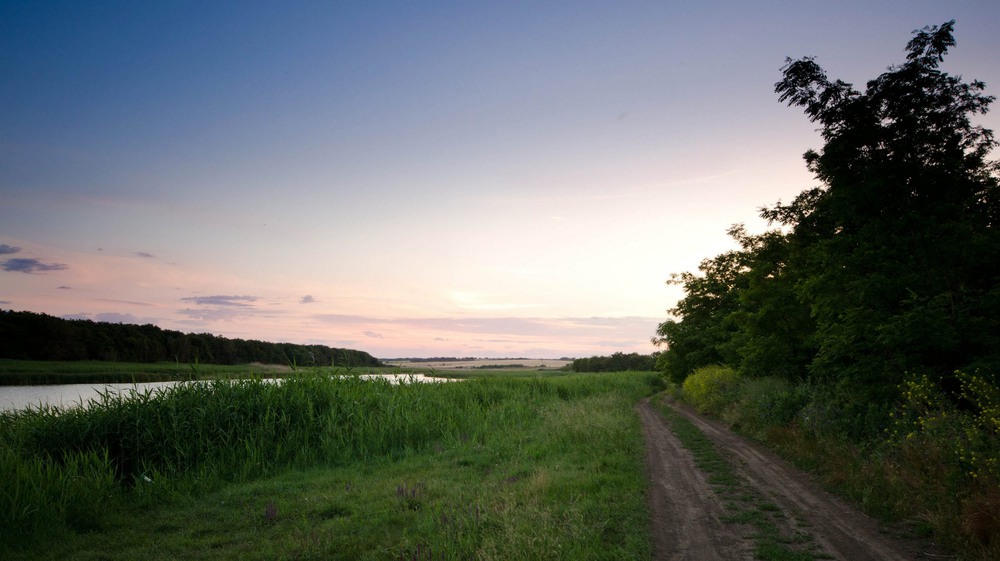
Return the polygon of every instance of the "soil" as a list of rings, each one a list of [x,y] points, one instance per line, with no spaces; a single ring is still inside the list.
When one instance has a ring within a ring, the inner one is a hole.
[[[822,552],[840,560],[851,561],[869,560],[906,561],[940,557],[929,553],[919,544],[893,537],[880,529],[875,521],[857,510],[846,501],[823,490],[805,474],[762,447],[737,435],[718,422],[703,418],[688,407],[672,402],[670,407],[691,421],[705,434],[739,474],[755,491],[780,508],[789,520],[796,520],[811,535]],[[654,560],[718,560],[753,559],[753,543],[747,536],[746,526],[720,522],[725,509],[702,472],[695,467],[691,454],[683,448],[663,417],[646,399],[636,406],[644,428],[647,470],[650,480],[649,502],[653,532]]]

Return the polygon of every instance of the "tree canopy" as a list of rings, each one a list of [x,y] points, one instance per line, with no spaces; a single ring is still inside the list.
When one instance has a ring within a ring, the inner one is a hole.
[[[896,386],[905,373],[928,373],[944,378],[958,369],[980,370],[996,382],[1000,356],[1000,260],[998,164],[988,159],[996,144],[992,131],[974,124],[971,118],[986,113],[994,100],[981,81],[966,82],[939,69],[950,47],[955,46],[954,21],[917,30],[906,46],[907,60],[868,82],[863,92],[843,80],[831,80],[813,58],[787,59],[775,88],[780,101],[802,108],[809,119],[820,124],[824,147],[804,153],[805,163],[820,185],[801,192],[794,200],[761,209],[761,216],[778,228],[760,235],[748,235],[741,226],[729,230],[740,248],[702,262],[698,273],[676,274],[672,281],[684,285],[686,294],[659,329],[655,341],[666,346],[659,365],[678,381],[694,368],[713,363],[730,364],[750,376],[774,375],[794,379],[808,378],[858,387],[871,396]]]

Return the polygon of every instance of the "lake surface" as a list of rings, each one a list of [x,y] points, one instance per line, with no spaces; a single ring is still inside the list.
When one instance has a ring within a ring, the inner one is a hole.
[[[0,411],[18,411],[42,404],[65,408],[76,407],[98,399],[102,393],[111,392],[115,393],[155,391],[160,388],[168,388],[183,382],[148,382],[150,383],[75,384],[20,386],[0,386]],[[411,380],[417,382],[438,382],[447,380],[427,377],[419,374],[367,374],[359,376],[366,379],[381,378],[394,383]]]

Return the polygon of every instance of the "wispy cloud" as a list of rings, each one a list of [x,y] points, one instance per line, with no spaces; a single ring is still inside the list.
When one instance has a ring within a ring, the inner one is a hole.
[[[382,334],[372,331],[368,330],[363,332],[363,335],[370,338],[375,338],[380,339],[384,338]]]
[[[30,274],[44,272],[63,270],[68,269],[68,265],[57,263],[44,263],[37,259],[31,258],[11,258],[0,263],[0,268],[8,272],[18,272]]]
[[[98,298],[96,300],[115,303],[120,303],[138,306],[142,306],[146,307],[153,306],[153,304],[145,302],[134,301],[114,299]]]
[[[315,298],[311,295],[306,295],[301,298],[300,303],[301,304],[310,304],[316,302]]]
[[[138,252],[134,252],[134,255],[138,257],[151,259],[155,259],[155,255],[145,252],[140,252],[142,251]]]
[[[6,244],[0,244],[0,254],[13,254],[21,251],[21,248],[19,247],[10,246]]]
[[[229,321],[233,321],[247,315],[243,310],[228,308],[185,308],[177,311],[181,315],[202,322]]]
[[[190,302],[197,305],[206,306],[246,307],[250,307],[252,303],[257,301],[259,297],[245,295],[241,296],[212,295],[214,296],[198,296],[181,298],[182,301]]]
[[[210,296],[197,296],[181,298],[182,301],[189,302],[198,306],[197,308],[189,308],[178,310],[179,314],[200,322],[233,321],[249,317],[269,316],[274,314],[258,308],[253,304],[261,298],[255,296],[245,295],[214,295]]]
[[[71,288],[70,286],[64,285],[60,285],[62,286],[58,286],[57,289],[62,290],[70,290]]]

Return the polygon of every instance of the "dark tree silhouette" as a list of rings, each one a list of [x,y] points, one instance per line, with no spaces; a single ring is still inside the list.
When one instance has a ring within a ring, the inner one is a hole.
[[[1000,198],[997,164],[988,159],[995,144],[992,132],[972,123],[972,117],[986,113],[995,97],[985,95],[982,81],[965,82],[938,69],[954,41],[954,21],[918,30],[906,46],[907,60],[868,82],[862,92],[843,80],[831,80],[813,58],[788,59],[774,88],[781,101],[800,108],[821,127],[824,148],[806,152],[804,159],[821,185],[802,192],[792,202],[761,209],[761,216],[782,228],[754,237],[735,227],[731,232],[741,249],[704,261],[698,275],[686,273],[675,277],[687,293],[659,329],[657,341],[668,346],[659,363],[675,379],[682,379],[694,368],[715,362],[729,364],[748,374],[814,379],[856,389],[866,397],[888,396],[906,373],[925,373],[945,378],[957,369],[976,370],[996,382],[1000,358]]]

